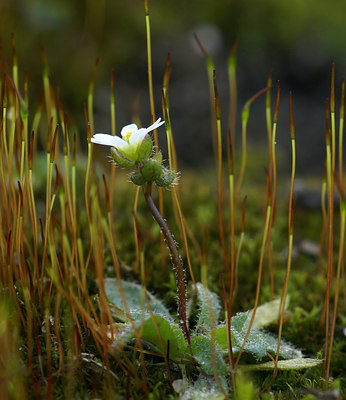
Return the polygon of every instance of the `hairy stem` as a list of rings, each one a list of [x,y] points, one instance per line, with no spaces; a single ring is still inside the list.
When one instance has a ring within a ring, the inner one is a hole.
[[[165,239],[170,252],[175,274],[177,288],[178,300],[178,306],[179,324],[185,336],[186,340],[190,343],[190,339],[187,326],[186,313],[186,288],[185,273],[182,261],[178,252],[175,242],[167,225],[156,206],[152,198],[151,193],[152,186],[149,182],[146,186],[143,186],[143,191],[147,205],[156,221],[160,227]]]

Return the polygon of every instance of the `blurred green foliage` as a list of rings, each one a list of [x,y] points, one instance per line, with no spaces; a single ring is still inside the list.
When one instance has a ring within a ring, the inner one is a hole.
[[[283,103],[289,89],[294,92],[294,103],[300,112],[295,114],[298,135],[297,145],[304,148],[309,145],[310,152],[304,152],[304,160],[298,160],[297,169],[304,172],[314,167],[322,168],[318,160],[324,157],[324,100],[329,92],[329,78],[332,61],[336,63],[336,84],[339,89],[340,75],[346,68],[346,53],[344,49],[346,3],[340,0],[327,4],[322,0],[293,0],[289,2],[273,0],[219,0],[215,2],[203,0],[149,0],[149,6],[152,40],[154,89],[157,111],[161,115],[161,85],[167,54],[171,52],[172,72],[170,93],[173,131],[183,131],[184,127],[193,120],[189,135],[176,138],[178,154],[183,162],[197,164],[202,155],[210,156],[209,103],[208,86],[203,59],[193,37],[196,31],[213,56],[219,77],[222,115],[226,121],[229,95],[226,68],[230,46],[236,37],[239,41],[237,58],[238,100],[240,106],[265,84],[270,70],[275,70],[274,81],[281,80]],[[44,48],[48,59],[52,84],[54,88],[61,82],[61,96],[64,110],[72,114],[79,130],[84,128],[83,105],[86,101],[89,82],[96,59],[100,58],[95,87],[95,129],[105,132],[110,132],[109,95],[109,81],[112,68],[115,73],[117,127],[126,125],[135,114],[143,120],[143,124],[149,124],[149,112],[144,5],[142,0],[1,0],[0,5],[0,35],[4,56],[11,66],[12,56],[10,34],[15,34],[19,66],[20,89],[23,91],[24,71],[28,72],[31,107],[37,107],[42,91],[40,46]],[[266,135],[264,122],[259,119],[255,104],[249,123],[249,139],[263,143]],[[284,131],[288,130],[287,121],[280,112],[280,125]],[[195,143],[197,135],[200,139],[195,153],[185,150]],[[288,135],[279,141],[280,146],[290,146]]]
[[[72,106],[80,104],[86,97],[85,91],[95,59],[100,56],[102,61],[100,68],[108,74],[113,66],[120,75],[125,74],[129,79],[135,77],[141,62],[145,61],[145,50],[144,8],[142,1],[134,0],[121,1],[103,0],[96,1],[92,0],[11,0],[0,2],[0,13],[1,17],[0,34],[5,48],[9,47],[9,32],[14,32],[17,43],[19,58],[25,61],[25,69],[32,75],[38,75],[42,72],[37,68],[38,49],[41,45],[45,48],[55,79],[62,80],[68,100]],[[239,40],[241,52],[255,52],[261,62],[272,53],[272,59],[267,62],[284,67],[288,59],[295,64],[308,64],[313,69],[319,63],[335,61],[342,64],[346,64],[346,57],[344,49],[346,3],[340,0],[326,4],[323,0],[306,1],[294,0],[288,2],[272,0],[219,0],[215,2],[200,0],[168,0],[162,1],[154,0],[149,3],[153,41],[164,38],[177,38],[178,44],[183,45],[188,38],[189,31],[197,29],[199,24],[206,23],[214,24],[221,30],[223,43],[227,50],[236,36]],[[173,49],[167,48],[160,55],[164,62],[167,52]],[[143,80],[145,75],[134,80]]]

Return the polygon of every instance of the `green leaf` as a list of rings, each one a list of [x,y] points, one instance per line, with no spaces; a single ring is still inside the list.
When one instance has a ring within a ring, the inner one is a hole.
[[[251,329],[250,333],[244,347],[243,352],[251,355],[258,360],[263,359],[266,355],[267,352],[274,356],[276,353],[278,340],[275,335],[259,329]],[[250,320],[248,311],[244,313],[239,313],[231,319],[231,332],[232,348],[233,354],[238,354],[246,336]],[[280,358],[289,359],[302,357],[302,353],[292,345],[281,339],[279,354]],[[221,351],[224,353],[228,353],[228,348],[227,329],[225,323],[215,329],[215,340]]]
[[[161,354],[167,354],[168,344],[169,342],[169,354],[170,358],[189,358],[189,351],[187,348],[184,336],[178,325],[169,321],[160,315],[154,315],[154,322],[152,317],[148,318],[144,321],[143,325],[139,325],[139,332],[141,332],[141,339],[144,340],[156,348]]]
[[[252,354],[257,360],[259,360],[265,357],[267,352],[273,355],[276,355],[277,345],[277,337],[260,329],[253,329],[252,327],[243,351],[246,353]],[[232,345],[234,342],[234,352],[238,352],[240,349],[246,336],[251,318],[249,317],[250,313],[246,312],[244,313],[239,313],[231,319]],[[281,358],[288,359],[302,357],[302,353],[292,345],[281,339],[279,354]]]
[[[153,315],[153,318],[150,313],[144,297],[144,287],[132,282],[121,281],[124,294],[131,318],[135,321],[137,332],[143,340],[162,354],[167,354],[168,344],[169,342],[169,353],[171,358],[184,358],[189,357],[189,352],[187,348],[184,336],[178,325],[174,323],[169,312],[161,302],[157,298],[147,291]],[[108,299],[114,306],[118,308],[117,315],[121,315],[120,311],[124,309],[124,305],[120,295],[119,287],[117,279],[113,278],[105,278],[105,289]],[[122,335],[126,341],[135,337],[132,326],[126,323],[126,335]]]
[[[278,361],[277,365],[279,370],[296,370],[310,368],[320,365],[322,362],[322,360],[310,358],[295,358],[297,359],[283,360]],[[275,366],[274,362],[270,361],[265,363],[259,364],[247,365],[241,366],[241,369],[248,371],[257,371],[274,370]]]
[[[277,337],[267,332],[260,330],[255,329],[251,330],[247,341],[244,348],[244,351],[250,353],[259,360],[265,357],[267,352],[274,356],[276,354],[278,341]],[[289,343],[281,339],[279,353],[279,357],[286,359],[298,358],[302,357],[302,352]]]
[[[260,328],[268,325],[274,322],[278,321],[280,304],[281,299],[278,299],[265,303],[257,308],[255,316],[252,327],[255,328]],[[252,316],[253,310],[248,311],[248,322],[250,322]],[[289,304],[289,296],[287,296],[285,304],[285,311]]]
[[[246,334],[244,327],[248,320],[248,312],[242,312],[244,313],[239,313],[232,317],[231,322],[231,335],[232,349],[233,353],[239,352],[244,339]],[[215,330],[214,334],[216,342],[222,352],[228,354],[228,346],[227,327],[225,323],[218,326]]]
[[[205,331],[209,332],[213,324],[214,326],[217,324],[220,314],[221,307],[219,299],[217,295],[209,290],[201,283],[197,283],[198,295],[198,301],[199,311],[197,324],[196,331]]]
[[[136,283],[124,281],[122,279],[121,284],[123,289],[126,302],[130,315],[133,320],[138,321],[150,315],[146,301],[144,296],[143,287]],[[124,310],[125,308],[120,293],[117,278],[105,278],[105,292],[110,303]],[[155,297],[150,292],[146,291],[149,298],[152,311],[153,314],[160,315],[171,321],[172,318],[169,312],[162,302]]]
[[[219,348],[222,353],[227,354],[228,354],[228,342],[227,329],[225,325],[224,325],[215,329],[214,333],[215,341]],[[240,348],[240,347],[236,346],[235,343],[234,336],[232,330],[231,331],[232,352],[239,352]]]
[[[246,330],[248,327],[248,316],[249,312],[241,312],[243,313],[238,313],[234,316],[231,319],[231,326],[232,330],[233,330],[240,333],[244,328],[244,326]]]
[[[208,375],[213,375],[212,350],[212,345],[211,338],[207,336],[196,336],[191,339],[191,345],[192,353],[196,361],[200,364],[200,368]],[[217,344],[215,342],[214,349],[214,356],[216,369],[218,376],[225,376],[229,374],[229,369],[224,361],[221,353],[218,348]]]

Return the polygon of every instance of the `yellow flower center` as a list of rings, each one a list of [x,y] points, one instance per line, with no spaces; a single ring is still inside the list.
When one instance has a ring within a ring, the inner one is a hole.
[[[130,137],[133,133],[134,132],[130,131],[126,133],[124,137],[124,138],[129,144],[129,139]]]

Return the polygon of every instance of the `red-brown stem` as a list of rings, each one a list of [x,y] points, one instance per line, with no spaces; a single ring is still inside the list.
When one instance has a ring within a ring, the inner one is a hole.
[[[236,68],[236,56],[238,41],[239,40],[235,39],[232,44],[229,56],[228,64],[229,86],[230,97],[229,114],[229,120],[228,124],[230,131],[232,143],[235,143],[236,127],[237,102],[237,91]],[[233,152],[232,157],[235,158],[234,151],[234,147],[232,150]]]
[[[267,87],[270,88],[267,92],[266,95],[266,117],[267,129],[268,143],[269,165],[269,173],[272,174],[272,164],[271,166],[272,160],[272,127],[271,106],[271,90],[273,78],[273,71],[271,71],[269,75],[267,83]]]
[[[328,244],[327,251],[328,249],[327,270],[327,283],[325,299],[325,355],[322,372],[323,376],[325,375],[327,357],[329,342],[330,327],[329,322],[329,315],[330,309],[329,304],[333,270],[333,212],[334,198],[333,200],[334,188],[333,149],[333,138],[331,137],[333,134],[330,129],[329,102],[327,99],[326,106],[326,145],[327,159],[326,166],[328,202]],[[326,381],[326,388],[328,388],[328,381]]]
[[[247,195],[245,195],[242,206],[242,212],[241,233],[237,251],[235,262],[235,267],[234,284],[234,288],[233,295],[235,299],[237,293],[238,287],[238,274],[239,260],[242,246],[244,237],[245,227],[245,212],[247,199]]]
[[[276,142],[276,131],[280,98],[280,83],[278,80],[277,90],[277,94],[275,110],[273,118],[273,127],[271,131],[271,146],[269,167],[269,171],[270,177],[272,181],[272,206],[269,225],[267,245],[268,247],[268,257],[270,270],[271,292],[271,301],[274,297],[274,274],[271,248],[272,244],[271,238],[271,234],[274,221],[275,211],[276,187],[277,178],[275,146]]]
[[[152,185],[148,183],[143,189],[144,196],[148,207],[150,210],[154,218],[160,227],[165,239],[171,255],[171,258],[175,273],[178,297],[178,308],[179,324],[189,344],[191,343],[187,326],[186,311],[186,284],[184,267],[176,246],[175,242],[169,229],[165,221],[161,215],[154,202],[151,195]]]
[[[227,314],[227,321],[228,343],[228,354],[230,362],[230,372],[232,383],[233,390],[235,391],[236,387],[235,382],[235,364],[234,360],[232,344],[231,337],[231,316],[228,311]],[[223,279],[221,279],[223,293],[224,307],[225,310],[228,310],[227,298],[225,284]],[[229,301],[231,303],[232,298],[230,298]]]
[[[216,81],[216,73],[214,69],[213,74],[214,95],[215,107],[215,112],[217,127],[217,137],[218,175],[218,220],[219,230],[220,242],[222,249],[224,261],[225,268],[228,282],[230,281],[230,275],[228,259],[227,251],[225,241],[224,235],[224,231],[222,217],[222,180],[222,148],[221,125],[221,118],[220,109],[219,98]]]
[[[340,113],[339,134],[339,176],[341,187],[343,187],[343,159],[342,155],[343,141],[343,137],[344,117],[345,95],[345,80],[343,77],[342,81],[342,85],[341,89],[342,93],[341,98]]]
[[[235,364],[235,369],[238,364],[246,343],[248,339],[254,320],[259,300],[261,284],[263,265],[265,247],[267,240],[267,236],[269,227],[271,210],[271,202],[272,198],[271,191],[271,185],[269,173],[266,168],[267,186],[266,190],[267,192],[267,207],[263,237],[261,247],[257,281],[256,294],[252,315],[244,340],[237,357]]]

